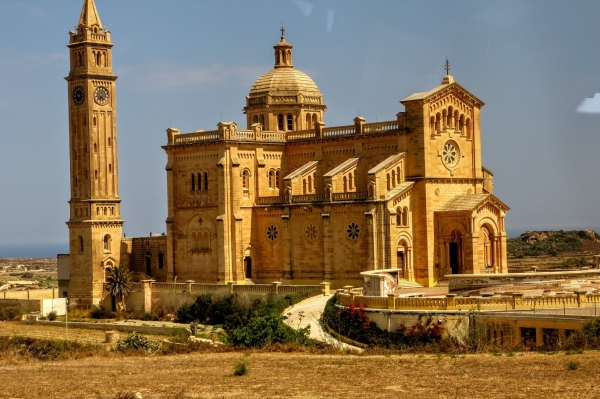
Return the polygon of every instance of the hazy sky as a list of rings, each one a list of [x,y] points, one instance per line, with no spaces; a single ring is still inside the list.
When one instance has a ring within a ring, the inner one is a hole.
[[[600,63],[600,1],[552,1],[530,0],[471,1],[239,0],[95,0],[103,23],[112,31],[114,68],[119,78],[117,86],[120,192],[127,236],[165,232],[166,204],[166,156],[160,146],[166,144],[166,128],[172,125],[187,133],[198,129],[213,130],[221,119],[245,126],[242,108],[253,81],[273,66],[273,46],[279,39],[281,22],[286,27],[286,39],[294,45],[294,66],[312,76],[324,95],[328,108],[325,118],[326,126],[349,125],[358,112],[369,122],[391,120],[404,108],[398,101],[413,93],[429,90],[441,82],[445,60],[448,56],[455,80],[487,103],[482,112],[483,164],[495,173],[495,194],[512,208],[507,217],[507,230],[600,228],[600,188],[597,175],[600,139],[600,103]],[[68,33],[77,24],[83,0],[0,0],[0,245],[67,242],[69,177],[67,110]]]

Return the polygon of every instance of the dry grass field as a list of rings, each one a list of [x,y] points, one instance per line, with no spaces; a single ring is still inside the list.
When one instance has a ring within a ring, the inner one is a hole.
[[[353,355],[341,354],[321,354],[292,352],[240,351],[221,353],[208,352],[180,355],[131,356],[108,355],[75,360],[46,362],[0,353],[0,398],[82,398],[105,399],[127,398],[126,393],[140,392],[143,398],[262,398],[409,398],[418,397],[441,398],[600,398],[600,353],[596,351],[573,354],[560,353],[548,354],[520,352],[499,354],[440,355],[432,354]],[[1,323],[0,334],[42,337],[52,336],[63,337],[62,329],[38,326],[34,328],[16,323]],[[101,339],[101,332],[81,330],[73,330],[71,337],[92,341]],[[242,376],[233,376],[234,365],[242,359],[249,361],[249,372]]]

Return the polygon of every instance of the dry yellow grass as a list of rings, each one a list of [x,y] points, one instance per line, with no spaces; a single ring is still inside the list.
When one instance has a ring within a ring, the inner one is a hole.
[[[600,364],[600,352],[589,351],[582,354],[567,355],[563,353],[548,355],[533,353],[517,353],[513,356],[485,354],[451,356],[447,355],[366,355],[362,356],[256,352],[249,353],[250,371],[246,376],[233,377],[233,369],[236,362],[246,356],[245,352],[223,353],[202,353],[173,356],[91,358],[73,361],[49,362],[17,360],[13,359],[0,362],[0,398],[114,398],[119,392],[140,392],[144,398],[344,398],[407,398],[420,397],[445,398],[600,398],[600,380],[597,375]],[[578,364],[577,370],[569,370],[567,363],[572,361]]]

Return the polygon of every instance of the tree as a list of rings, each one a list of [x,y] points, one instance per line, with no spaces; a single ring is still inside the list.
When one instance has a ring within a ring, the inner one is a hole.
[[[130,277],[130,272],[122,265],[111,268],[107,276],[106,288],[111,296],[114,298],[117,305],[117,309],[119,312],[125,309],[125,297],[131,292]]]

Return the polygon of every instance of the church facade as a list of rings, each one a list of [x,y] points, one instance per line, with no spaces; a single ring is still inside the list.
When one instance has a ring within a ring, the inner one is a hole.
[[[327,127],[325,121],[326,103],[314,80],[293,66],[293,47],[283,36],[274,47],[274,68],[257,79],[245,100],[245,127],[233,122],[219,122],[216,130],[185,133],[169,127],[166,144],[168,205],[165,236],[123,240],[119,207],[116,137],[115,79],[112,73],[110,34],[103,30],[93,0],[85,0],[77,32],[71,32],[71,72],[69,76],[69,109],[71,125],[71,217],[69,224],[71,247],[71,291],[100,290],[106,268],[123,263],[138,274],[161,281],[231,282],[276,281],[297,284],[331,281],[335,285],[362,285],[361,271],[399,268],[402,278],[432,287],[446,274],[507,272],[505,214],[510,209],[493,195],[493,174],[482,165],[480,115],[484,103],[447,74],[440,85],[426,92],[413,94],[400,101],[405,109],[386,122],[369,123],[359,115],[346,126]]]

